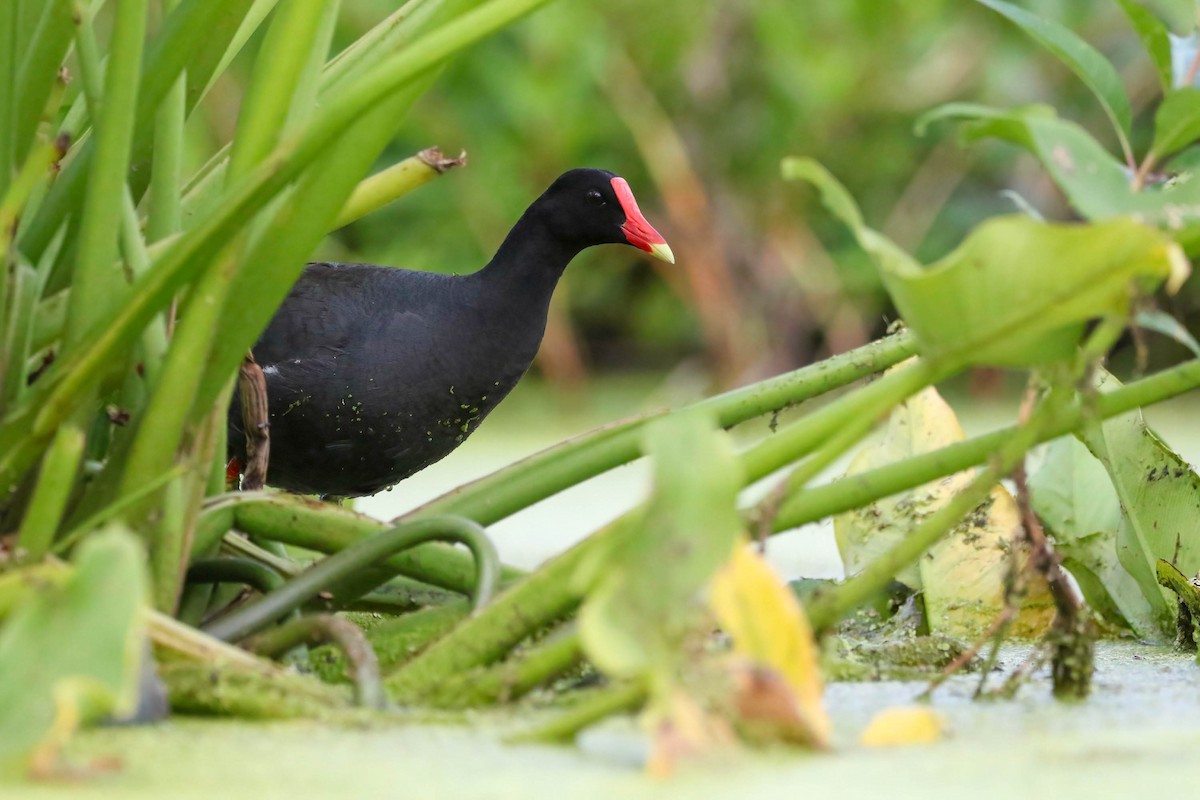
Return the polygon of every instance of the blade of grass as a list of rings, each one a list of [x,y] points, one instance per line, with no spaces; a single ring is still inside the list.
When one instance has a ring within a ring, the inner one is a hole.
[[[112,355],[127,347],[153,315],[163,309],[178,288],[205,268],[228,237],[243,225],[245,217],[263,207],[306,167],[322,156],[323,150],[368,110],[461,50],[537,8],[550,0],[493,0],[425,36],[372,71],[358,84],[330,101],[300,133],[284,141],[267,160],[232,191],[224,203],[191,232],[174,241],[158,256],[152,269],[124,303],[95,325],[86,338],[90,345],[57,361],[38,382],[27,403],[0,423],[0,489],[7,489],[26,472],[56,426],[71,412],[79,389],[101,379]]]
[[[131,152],[137,100],[138,76],[145,33],[147,0],[116,0],[116,13],[103,96],[96,126],[96,157],[89,173],[81,219],[79,241],[65,333],[65,347],[78,347],[95,324],[106,317],[124,292],[114,291],[114,285],[122,280],[113,267],[117,254],[117,233],[121,211],[120,199],[125,189],[125,175]]]
[[[21,523],[18,535],[18,545],[31,560],[40,560],[48,553],[61,523],[82,461],[85,439],[82,429],[74,425],[64,425],[58,432],[44,457],[35,490]]]

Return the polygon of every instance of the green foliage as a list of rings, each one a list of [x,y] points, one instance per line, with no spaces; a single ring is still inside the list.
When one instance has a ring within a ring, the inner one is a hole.
[[[669,418],[646,428],[646,448],[654,463],[654,489],[643,513],[623,526],[619,537],[584,566],[580,580],[593,585],[580,612],[580,630],[587,653],[602,669],[615,675],[648,677],[661,686],[670,683],[679,669],[694,622],[694,603],[700,591],[730,556],[743,525],[734,505],[742,482],[730,442],[700,412]]]
[[[148,589],[141,548],[129,530],[111,528],[90,538],[80,549],[65,578],[27,589],[29,597],[7,618],[0,635],[0,765],[38,750],[46,768],[52,766],[58,748],[79,725],[112,714],[129,714],[135,708],[143,645],[144,619]]]
[[[923,354],[935,361],[956,365],[1034,366],[1073,358],[1088,319],[1108,315],[1127,316],[1133,287],[1144,293],[1188,266],[1168,237],[1132,219],[1117,219],[1085,226],[1048,224],[1025,216],[999,217],[981,224],[955,251],[925,268],[882,235],[867,227],[844,189],[822,168],[810,161],[791,159],[784,162],[784,177],[809,180],[820,189],[828,207],[854,231],[864,249],[873,256],[896,305],[921,342]]]

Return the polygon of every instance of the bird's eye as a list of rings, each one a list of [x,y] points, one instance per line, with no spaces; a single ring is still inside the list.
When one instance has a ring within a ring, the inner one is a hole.
[[[594,189],[587,192],[587,199],[591,204],[599,206],[605,205],[605,200],[599,191]]]

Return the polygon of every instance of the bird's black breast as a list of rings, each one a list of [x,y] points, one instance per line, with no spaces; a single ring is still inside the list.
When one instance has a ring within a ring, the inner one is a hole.
[[[476,276],[457,277],[365,265],[310,264],[253,350],[267,382],[271,444],[268,484],[296,492],[356,496],[375,493],[442,458],[462,442],[521,378],[534,357],[545,326],[545,308],[525,309],[526,318],[514,317],[512,303],[500,309]],[[233,403],[230,415],[230,450],[236,455],[245,451],[238,402]]]

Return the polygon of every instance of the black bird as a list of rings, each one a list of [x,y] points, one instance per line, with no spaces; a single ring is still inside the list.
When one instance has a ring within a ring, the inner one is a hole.
[[[364,264],[310,263],[252,350],[266,378],[271,446],[267,483],[292,492],[330,496],[373,495],[441,459],[464,441],[528,370],[543,338],[551,294],[569,261],[585,248],[606,243],[628,243],[672,264],[675,260],[663,237],[643,218],[626,180],[601,169],[574,169],[560,176],[521,216],[489,263],[474,274],[447,275]],[[239,400],[235,397],[228,416],[229,454],[244,463],[245,443]]]

